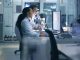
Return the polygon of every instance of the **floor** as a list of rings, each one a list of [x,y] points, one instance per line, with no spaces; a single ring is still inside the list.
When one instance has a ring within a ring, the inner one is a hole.
[[[15,56],[14,51],[18,49],[19,43],[0,43],[0,60],[20,60],[20,56],[19,53],[16,55]],[[59,50],[66,54],[68,56],[73,60],[80,60],[80,45],[78,44],[58,44],[58,46]]]
[[[0,43],[0,60],[20,60],[20,58],[19,54],[15,55],[14,52],[17,48],[18,49],[19,44],[17,43]]]

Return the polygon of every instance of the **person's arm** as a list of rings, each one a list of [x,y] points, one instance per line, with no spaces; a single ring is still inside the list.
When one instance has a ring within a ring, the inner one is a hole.
[[[37,24],[33,21],[29,22],[32,24],[32,28],[35,30],[39,30],[39,24]]]

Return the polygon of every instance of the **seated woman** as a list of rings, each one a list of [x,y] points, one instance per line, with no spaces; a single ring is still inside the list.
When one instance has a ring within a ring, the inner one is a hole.
[[[22,50],[24,46],[25,45],[24,42],[25,40],[23,38],[25,38],[25,37],[39,37],[39,36],[44,36],[44,33],[41,31],[39,32],[34,31],[35,26],[33,26],[32,17],[33,17],[33,10],[30,7],[27,7],[23,9],[22,14],[19,15],[18,18],[17,22],[16,22],[16,27],[18,28],[19,31],[20,31],[20,35],[21,35],[20,47],[19,47],[19,50],[17,50],[22,52]],[[33,52],[36,49],[36,44],[33,45],[33,44],[29,44],[25,46],[29,48],[29,50],[32,50],[30,52]],[[23,59],[23,56],[21,52],[20,58]],[[27,44],[29,41],[27,38],[25,43]],[[31,40],[30,41],[31,41]],[[30,46],[29,46],[30,45]],[[32,51],[33,50],[33,51]],[[16,53],[16,52],[15,52]]]
[[[72,24],[72,35],[80,35],[80,19],[76,19],[78,20],[76,22]]]
[[[27,38],[28,36],[31,37],[33,36],[34,37],[39,37],[39,33],[38,33],[32,30],[34,30],[33,27],[34,29],[33,24],[32,22],[31,22],[33,14],[33,12],[31,8],[27,7],[23,9],[22,14],[19,15],[15,26],[15,31],[17,38],[20,42],[20,45],[19,50],[17,50],[16,49],[15,54],[18,53],[16,52],[21,50],[20,46],[21,47],[21,41],[22,37],[26,36]]]
[[[40,35],[40,34],[34,31],[35,26],[33,26],[32,20],[33,14],[33,10],[31,8],[27,7],[23,9],[22,14],[20,14],[16,23],[16,25],[19,29],[20,30],[20,34],[23,36],[26,36],[29,37],[27,36],[32,37],[39,37]]]

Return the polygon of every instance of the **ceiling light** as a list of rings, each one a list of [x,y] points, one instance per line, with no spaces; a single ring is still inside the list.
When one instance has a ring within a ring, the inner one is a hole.
[[[0,2],[1,5],[3,3],[1,2]]]
[[[56,9],[56,5],[52,6],[51,5],[51,9]]]

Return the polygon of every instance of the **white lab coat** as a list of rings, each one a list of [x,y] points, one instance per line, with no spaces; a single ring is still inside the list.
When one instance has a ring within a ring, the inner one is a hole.
[[[20,59],[21,60],[30,60],[31,58],[30,54],[31,55],[30,53],[29,55],[29,50],[31,49],[35,49],[37,50],[32,53],[33,60],[50,60],[50,42],[48,38],[39,38],[39,33],[33,31],[34,24],[31,24],[33,23],[29,21],[28,18],[25,18],[21,23],[21,31],[22,29],[23,38],[21,40],[23,41],[21,41],[22,45],[22,47],[21,45],[22,49]],[[19,38],[20,37],[21,39],[20,35],[20,33],[17,27],[16,27],[15,31],[16,30],[17,37]]]
[[[35,32],[33,28],[34,28],[34,25],[32,21],[28,21],[30,20],[26,17],[21,23],[21,29],[23,36],[32,37],[39,37],[39,33]]]

